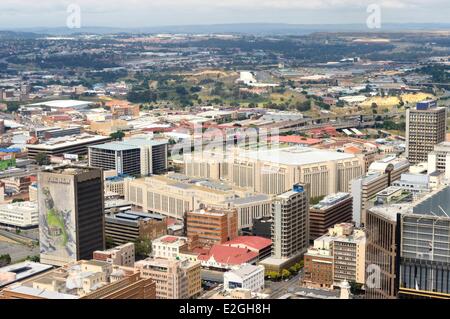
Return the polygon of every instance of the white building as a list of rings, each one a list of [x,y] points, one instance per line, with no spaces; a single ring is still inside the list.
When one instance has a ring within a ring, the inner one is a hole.
[[[256,266],[248,264],[243,264],[240,268],[233,270],[224,273],[224,289],[228,291],[235,289],[247,289],[253,292],[261,292],[264,288],[264,266]]]
[[[30,228],[37,227],[39,223],[38,218],[38,204],[35,202],[15,202],[17,203],[6,204],[0,205],[0,225],[8,227],[26,229]]]
[[[153,257],[158,258],[163,258],[174,259],[180,256],[180,251],[186,250],[188,243],[188,239],[185,237],[180,237],[168,235],[156,239],[152,241],[152,249]]]

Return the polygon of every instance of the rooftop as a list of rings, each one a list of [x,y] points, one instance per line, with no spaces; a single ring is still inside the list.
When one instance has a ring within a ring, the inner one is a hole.
[[[260,250],[261,250],[268,247],[272,245],[272,241],[273,240],[258,236],[239,236],[237,237],[224,243],[223,245],[234,246],[240,246],[240,247],[244,246],[255,249]]]
[[[280,148],[276,149],[252,151],[242,151],[238,157],[269,162],[279,164],[290,165],[294,165],[298,166],[332,161],[346,160],[355,158],[355,156],[351,154],[342,153],[306,147],[298,147]]]

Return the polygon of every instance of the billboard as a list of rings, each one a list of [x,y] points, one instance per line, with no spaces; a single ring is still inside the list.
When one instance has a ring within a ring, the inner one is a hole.
[[[60,265],[77,260],[76,227],[75,186],[74,176],[58,174],[47,172],[43,172],[39,174],[38,189],[39,213],[40,246],[41,260],[42,262],[56,265]]]

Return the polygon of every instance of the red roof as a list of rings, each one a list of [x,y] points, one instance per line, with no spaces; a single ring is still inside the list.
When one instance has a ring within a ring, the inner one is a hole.
[[[321,140],[319,139],[308,138],[301,136],[295,135],[292,135],[288,136],[282,136],[272,137],[271,140],[277,141],[277,138],[280,143],[291,143],[296,144],[313,145],[321,143]]]
[[[239,236],[235,238],[234,239],[224,243],[223,245],[232,246],[236,247],[237,246],[250,248],[256,250],[261,250],[265,248],[270,247],[272,244],[272,240],[263,237],[257,236]]]
[[[240,248],[228,246],[218,245],[214,245],[207,253],[199,254],[198,259],[202,261],[206,261],[213,257],[214,257],[215,261],[222,264],[235,265],[239,265],[245,263],[249,263],[258,257],[258,253],[249,250],[244,248]]]
[[[169,243],[173,243],[177,241],[178,239],[177,237],[169,236],[165,237],[164,236],[161,240],[162,242]]]

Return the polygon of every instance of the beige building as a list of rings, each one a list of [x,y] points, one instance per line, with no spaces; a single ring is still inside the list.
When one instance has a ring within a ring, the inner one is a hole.
[[[256,194],[249,190],[236,187],[231,187],[227,184],[205,180],[198,181],[179,174],[168,174],[166,175],[154,176],[130,181],[126,184],[125,195],[125,199],[129,201],[134,205],[141,208],[146,211],[152,212],[180,220],[184,218],[185,213],[206,207],[210,207],[220,209],[236,209],[238,216],[238,228],[251,227],[253,218],[264,217],[270,216],[271,212],[271,197],[263,194]]]
[[[310,283],[307,284],[328,287],[329,283],[330,270],[332,269],[332,279],[334,286],[340,285],[342,281],[357,282],[355,283],[365,284],[365,263],[366,235],[364,231],[359,229],[355,229],[353,225],[348,223],[336,224],[333,228],[330,228],[328,234],[321,236],[314,241],[314,247],[308,250],[305,260],[307,256],[321,259],[321,261],[315,263],[316,269],[309,269],[305,274]]]
[[[447,122],[447,112],[446,108],[436,107],[436,101],[426,101],[418,104],[417,108],[411,109],[407,109],[406,114],[406,141],[407,147],[406,151],[408,159],[412,164],[416,164],[427,161],[429,153],[433,151],[434,146],[446,140]]]
[[[156,282],[156,299],[188,299],[197,296],[202,291],[200,272],[201,267],[200,262],[191,261],[187,259],[179,260],[159,258],[149,258],[135,263],[135,268],[139,270],[144,278],[150,278]]]
[[[93,254],[93,260],[105,261],[114,265],[120,266],[133,267],[135,260],[135,247],[133,243],[127,243],[107,250],[101,251],[95,251]]]
[[[207,152],[198,155],[194,154],[187,154],[184,159],[185,163],[184,168],[186,175],[194,177],[209,178],[215,180],[223,180],[239,187],[248,188],[254,192],[272,195],[276,195],[287,192],[295,183],[310,184],[310,197],[324,196],[335,193],[348,191],[350,181],[364,174],[365,168],[365,160],[362,156],[306,147],[288,147],[265,150],[251,151],[236,149],[220,159],[218,155]]]

